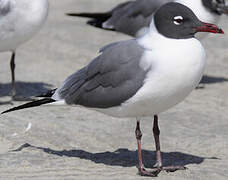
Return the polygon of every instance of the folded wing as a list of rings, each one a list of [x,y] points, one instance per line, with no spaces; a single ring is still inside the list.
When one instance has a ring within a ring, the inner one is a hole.
[[[108,108],[113,106],[117,106],[124,102],[130,98],[136,93],[138,89],[142,87],[147,72],[141,68],[139,64],[143,54],[144,50],[135,40],[130,40],[112,44],[105,47],[101,50],[101,55],[96,58],[87,66],[72,75],[66,79],[62,86],[56,92],[53,97],[55,100],[59,100],[64,99],[67,104],[71,104],[82,105],[87,107],[100,108]]]

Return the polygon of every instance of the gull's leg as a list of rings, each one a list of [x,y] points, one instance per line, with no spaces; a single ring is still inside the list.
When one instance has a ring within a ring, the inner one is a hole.
[[[158,117],[156,114],[154,117],[153,132],[155,142],[156,152],[157,161],[155,166],[159,168],[163,167],[162,166],[162,157],[160,147],[160,138],[159,140],[160,131],[158,125]]]
[[[155,143],[156,149],[156,153],[157,161],[156,165],[158,169],[164,170],[168,172],[173,172],[177,170],[184,170],[187,169],[183,166],[173,166],[163,167],[162,161],[162,157],[160,147],[160,142],[159,138],[160,132],[158,125],[158,117],[156,114],[154,117],[153,131]]]
[[[11,74],[12,81],[11,82],[11,94],[13,100],[16,94],[15,79],[15,55],[16,55],[14,51],[12,53],[10,62]]]
[[[138,149],[138,156],[139,168],[138,166],[139,175],[144,176],[148,176],[155,177],[160,173],[161,169],[159,169],[159,168],[153,171],[148,171],[144,168],[142,160],[142,155],[141,142],[142,134],[140,128],[140,120],[137,119],[137,123],[135,133],[137,141]]]

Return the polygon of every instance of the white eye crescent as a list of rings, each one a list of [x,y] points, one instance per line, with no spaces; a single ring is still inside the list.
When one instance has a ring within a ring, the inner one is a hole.
[[[175,16],[173,19],[174,24],[177,25],[181,25],[184,20],[185,19],[181,16]]]

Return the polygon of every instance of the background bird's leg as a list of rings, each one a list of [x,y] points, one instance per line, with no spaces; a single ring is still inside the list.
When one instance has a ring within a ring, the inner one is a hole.
[[[16,65],[15,64],[15,59],[16,53],[14,50],[12,53],[10,62],[11,74],[12,81],[11,82],[11,101],[29,101],[33,100],[32,98],[28,97],[26,97],[18,95],[18,93],[16,91],[15,76],[15,69]]]
[[[138,149],[138,156],[139,168],[138,166],[139,174],[142,176],[149,176],[153,177],[157,176],[160,172],[162,170],[158,169],[153,171],[147,171],[144,167],[142,160],[142,153],[141,142],[142,134],[140,128],[140,120],[137,119],[137,121],[135,133],[137,141]]]
[[[156,165],[158,169],[164,170],[168,172],[173,172],[177,170],[184,170],[187,169],[183,166],[173,166],[163,167],[162,161],[162,157],[160,147],[160,142],[159,138],[160,132],[158,124],[158,117],[156,114],[154,117],[153,131],[155,143],[156,149],[156,155],[157,161]]]
[[[13,50],[11,57],[10,63],[11,71],[11,79],[12,77],[11,86],[11,92],[12,100],[14,98],[16,94],[15,79],[15,53]]]

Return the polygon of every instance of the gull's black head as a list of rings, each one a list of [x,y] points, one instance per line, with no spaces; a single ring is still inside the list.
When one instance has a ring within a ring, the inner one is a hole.
[[[228,6],[226,6],[225,0],[202,0],[203,5],[212,12],[217,14],[219,15],[224,14],[228,14]]]
[[[212,24],[201,22],[192,11],[192,10],[185,6],[179,3],[171,2],[164,5],[159,9],[157,11],[154,16],[154,22],[158,32],[166,37],[176,39],[184,39],[193,38],[195,34],[195,33],[200,32],[223,33],[221,29],[216,26]]]

